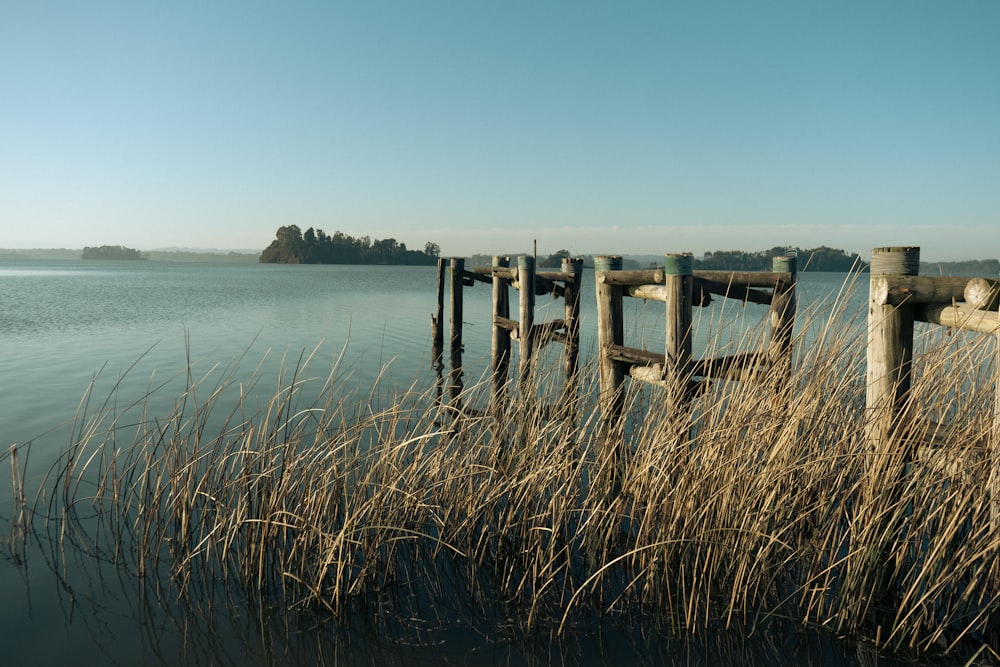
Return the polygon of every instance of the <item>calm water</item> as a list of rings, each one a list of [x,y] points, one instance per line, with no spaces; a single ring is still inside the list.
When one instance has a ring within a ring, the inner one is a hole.
[[[5,262],[0,270],[0,445],[32,442],[30,476],[37,481],[68,443],[81,399],[93,381],[95,401],[112,394],[122,410],[160,386],[146,399],[152,411],[168,412],[190,373],[210,387],[228,371],[262,402],[270,398],[281,374],[289,375],[303,356],[315,353],[302,376],[317,378],[317,388],[336,367],[336,382],[344,393],[375,402],[388,402],[396,389],[433,386],[429,320],[434,309],[436,270],[432,267],[378,267],[180,264],[145,262]],[[845,646],[822,637],[757,638],[711,637],[683,644],[621,636],[587,638],[571,646],[554,645],[545,637],[514,636],[498,627],[496,637],[438,634],[428,646],[414,645],[411,637],[392,638],[379,631],[341,634],[300,627],[276,654],[270,627],[279,621],[244,616],[247,611],[217,610],[218,622],[208,629],[163,612],[158,601],[146,599],[111,567],[92,569],[88,580],[62,587],[52,570],[73,569],[47,551],[47,545],[35,545],[26,568],[0,560],[0,656],[3,664],[175,664],[187,660],[207,664],[435,664],[664,663],[687,664],[896,664],[857,646]],[[465,361],[471,377],[488,366],[490,289],[480,285],[466,291]],[[739,343],[744,327],[753,328],[766,315],[766,307],[718,304],[697,314],[698,342],[716,336]],[[662,349],[662,304],[627,301],[627,344]],[[803,274],[800,279],[801,311],[841,289],[843,275]],[[592,356],[594,345],[593,275],[587,272],[583,303],[583,351]],[[5,533],[11,512],[10,473],[0,473],[0,526]],[[539,296],[538,321],[558,316],[560,304]],[[863,316],[863,296],[853,295],[849,301]]]

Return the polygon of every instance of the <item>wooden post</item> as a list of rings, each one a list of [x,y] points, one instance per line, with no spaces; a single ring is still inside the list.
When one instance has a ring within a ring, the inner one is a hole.
[[[518,258],[519,310],[519,326],[518,331],[519,353],[519,386],[523,391],[526,387],[532,365],[534,338],[533,332],[534,320],[535,292],[535,257],[521,254]]]
[[[897,306],[879,304],[880,278],[889,275],[917,276],[919,271],[919,247],[890,247],[873,249],[870,270],[870,296],[868,326],[866,393],[866,439],[869,452],[878,459],[886,457],[885,444],[890,432],[896,425],[900,410],[907,398],[911,383],[914,314],[912,305],[904,303]]]
[[[450,300],[451,310],[450,349],[450,357],[451,367],[449,393],[452,405],[457,408],[457,399],[463,388],[462,369],[462,328],[463,312],[464,258],[451,258]]]
[[[912,247],[873,248],[870,267],[870,290],[868,324],[865,437],[867,468],[860,501],[876,508],[870,511],[881,524],[874,529],[866,529],[865,534],[881,536],[875,544],[852,543],[864,557],[859,565],[878,574],[872,584],[875,596],[886,596],[892,588],[894,572],[892,555],[896,548],[892,538],[903,539],[905,520],[900,505],[906,467],[913,454],[909,451],[893,451],[890,447],[910,390],[913,347],[914,305],[904,302],[899,305],[881,305],[885,276],[917,276],[919,271],[919,248]]]
[[[510,315],[508,285],[508,280],[494,274],[492,285],[492,293],[494,322],[492,332],[491,354],[492,388],[495,407],[500,408],[504,403],[509,371],[511,343],[509,330],[505,327],[499,325],[496,318],[509,319]],[[493,268],[509,268],[510,258],[506,256],[493,256],[492,261]]]
[[[791,283],[775,286],[770,307],[770,334],[768,352],[770,372],[772,376],[776,400],[775,408],[782,411],[786,408],[787,390],[791,372],[792,343],[797,305],[796,299],[797,259],[795,255],[772,257],[772,271],[776,273],[791,273]]]
[[[602,415],[605,422],[612,422],[620,418],[623,407],[623,394],[621,388],[624,381],[624,368],[622,364],[610,358],[607,350],[610,345],[624,345],[623,298],[623,287],[605,282],[603,272],[622,270],[623,261],[621,256],[596,256],[594,260],[596,293],[600,378],[600,394],[599,398]]]
[[[438,257],[437,262],[437,307],[436,316],[432,314],[432,336],[434,345],[438,348],[443,350],[444,340],[444,289],[446,269],[446,259],[442,257]]]
[[[688,401],[688,386],[692,378],[692,324],[693,290],[693,256],[689,253],[671,253],[665,255],[664,274],[664,288],[666,299],[665,383],[667,404],[673,409],[682,407]]]
[[[1000,329],[994,334],[995,342],[994,361],[995,365],[994,396],[992,427],[987,450],[987,454],[989,467],[988,490],[991,500],[991,525],[994,535],[1000,534]],[[1000,577],[998,572],[994,577]]]
[[[583,260],[578,258],[563,258],[561,264],[561,272],[573,274],[572,281],[567,281],[564,294],[565,308],[564,318],[567,338],[564,367],[567,385],[575,383],[578,370],[579,359],[580,317],[580,291],[582,279]]]

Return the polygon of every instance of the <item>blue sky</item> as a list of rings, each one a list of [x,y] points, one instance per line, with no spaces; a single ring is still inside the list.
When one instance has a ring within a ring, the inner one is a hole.
[[[414,249],[436,241],[445,255],[530,251],[536,239],[540,255],[563,248],[575,253],[644,253],[829,245],[863,253],[882,245],[921,245],[924,259],[1000,258],[1000,3],[994,0],[823,2],[589,2],[502,1],[198,2],[0,0],[0,247],[77,247],[118,243],[142,249],[169,247],[263,249],[285,223],[376,238],[392,237]]]

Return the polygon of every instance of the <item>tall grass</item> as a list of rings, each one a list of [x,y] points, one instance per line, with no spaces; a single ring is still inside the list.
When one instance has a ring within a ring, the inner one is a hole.
[[[593,386],[596,368],[582,369],[583,390],[560,401],[573,420],[551,419],[540,395],[516,398],[503,411],[451,412],[429,392],[410,387],[383,408],[338,392],[337,371],[311,378],[308,357],[291,366],[263,407],[251,401],[231,370],[214,383],[192,375],[169,413],[153,415],[143,400],[124,410],[110,399],[81,412],[73,443],[29,499],[16,449],[10,454],[17,510],[4,548],[18,558],[28,534],[114,564],[118,570],[201,606],[216,598],[321,617],[349,618],[353,611],[429,624],[476,618],[523,628],[567,633],[601,619],[688,635],[728,626],[745,632],[774,623],[808,624],[917,653],[977,644],[992,652],[1000,635],[997,536],[991,528],[987,489],[994,373],[992,343],[976,337],[925,334],[906,421],[885,456],[875,462],[864,441],[864,340],[840,308],[831,317],[806,323],[787,386],[764,374],[748,374],[742,382],[717,380],[685,410],[663,404],[656,390],[629,386],[626,413],[617,424],[602,424]],[[489,405],[488,382],[465,389],[462,405]],[[552,370],[542,370],[532,386],[557,387]]]

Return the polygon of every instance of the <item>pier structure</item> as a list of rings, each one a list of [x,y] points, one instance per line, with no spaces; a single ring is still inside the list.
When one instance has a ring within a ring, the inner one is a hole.
[[[914,460],[932,458],[937,436],[962,428],[961,424],[934,423],[924,417],[921,407],[915,404],[911,389],[914,366],[914,325],[919,322],[995,336],[993,367],[996,373],[991,435],[988,443],[971,443],[989,458],[993,528],[1000,531],[1000,312],[1000,282],[996,278],[976,277],[927,277],[919,275],[920,247],[875,247],[871,255],[867,339],[865,435],[870,474],[869,487],[875,488],[886,470],[904,471]]]
[[[595,256],[595,265],[600,377],[600,405],[604,422],[612,424],[622,417],[625,377],[664,387],[664,402],[672,409],[682,410],[704,382],[714,379],[736,380],[762,377],[758,371],[765,371],[776,380],[775,385],[783,394],[791,368],[792,337],[796,310],[795,294],[797,261],[792,255],[773,258],[771,272],[721,271],[694,271],[691,253],[665,254],[663,269],[623,270],[621,256]],[[768,346],[763,350],[710,358],[695,359],[692,345],[693,307],[709,306],[713,295],[768,306],[770,310],[770,334]],[[663,352],[626,346],[623,300],[626,296],[663,302],[665,309],[665,339]]]
[[[443,353],[445,284],[449,285],[450,323],[449,347],[450,367],[448,387],[449,406],[459,409],[464,382],[462,329],[464,313],[464,289],[479,283],[491,284],[492,292],[490,376],[491,388],[491,410],[502,410],[507,400],[513,344],[518,344],[517,390],[525,397],[534,394],[530,382],[534,374],[539,350],[551,343],[560,343],[564,346],[563,357],[564,395],[561,404],[572,404],[577,391],[580,349],[580,302],[583,260],[578,258],[562,258],[559,271],[537,270],[535,256],[521,254],[513,267],[509,256],[494,256],[490,267],[465,269],[465,258],[438,259],[437,315],[432,315],[432,331],[435,343],[435,355],[439,360]],[[535,297],[547,294],[563,300],[564,306],[563,317],[545,322],[535,322]],[[510,289],[516,290],[518,297],[517,320],[511,317]]]

